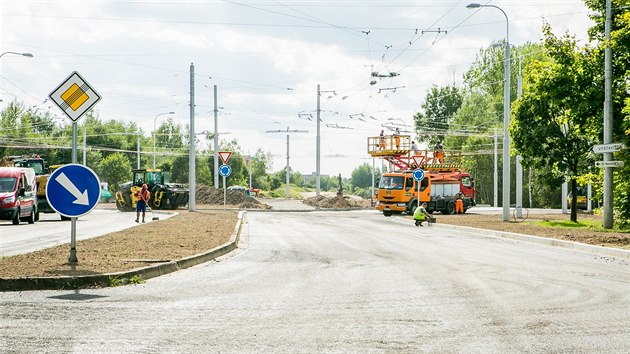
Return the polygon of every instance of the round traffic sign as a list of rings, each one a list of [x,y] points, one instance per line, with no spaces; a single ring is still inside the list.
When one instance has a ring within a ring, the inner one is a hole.
[[[224,177],[228,177],[231,174],[232,170],[230,166],[226,164],[224,164],[219,167],[219,174]]]
[[[418,181],[422,181],[424,178],[424,172],[423,170],[418,168],[413,171],[413,176],[414,180]]]
[[[94,209],[100,198],[101,189],[98,177],[94,171],[87,167],[79,164],[69,164],[61,167],[54,171],[48,179],[46,187],[46,197],[53,210],[66,217],[77,217],[85,215]]]

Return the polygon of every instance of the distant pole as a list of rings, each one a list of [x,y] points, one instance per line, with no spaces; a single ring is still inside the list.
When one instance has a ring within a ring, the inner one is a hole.
[[[605,40],[606,45],[605,50],[605,91],[603,127],[604,131],[603,137],[604,139],[603,143],[608,144],[612,143],[613,120],[612,113],[612,53],[610,45],[610,33],[612,24],[611,13],[611,0],[606,0]],[[604,167],[603,194],[603,204],[604,214],[603,227],[610,230],[613,226],[613,172],[612,167]],[[603,153],[603,161],[612,161],[612,152]]]
[[[195,103],[194,70],[194,65],[192,62],[190,65],[190,112],[189,135],[190,142],[189,147],[189,211],[195,211],[196,207],[196,175],[195,152],[195,128],[194,113]]]
[[[83,133],[83,165],[86,166],[87,166],[86,161],[87,150],[86,137],[86,129],[84,126]]]
[[[214,85],[214,138],[213,136],[214,151],[213,155],[214,159],[214,187],[219,189],[219,176],[218,172],[219,164],[218,159],[219,161],[218,154],[219,145],[218,122],[218,114],[217,91],[217,85]]]
[[[497,148],[498,140],[498,135],[497,128],[494,128],[494,207],[498,207],[498,146]]]
[[[137,169],[140,169],[141,167],[140,149],[140,137],[138,134],[137,139]]]
[[[317,115],[316,120],[317,118],[316,131],[316,196],[320,196],[320,83],[317,86]]]
[[[288,126],[286,130],[270,130],[265,132],[268,133],[286,133],[287,135],[286,144],[287,148],[286,159],[287,160],[286,167],[286,190],[285,192],[286,198],[289,198],[290,192],[290,186],[289,188],[290,180],[290,167],[289,138],[289,134],[292,133],[306,133],[309,131],[307,130],[290,130]]]
[[[287,134],[286,139],[287,148],[286,159],[287,163],[286,164],[286,181],[285,194],[286,198],[289,198],[290,192],[289,188],[290,180],[290,169],[289,158],[289,134]]]
[[[371,194],[370,199],[372,203],[375,189],[375,157],[373,157],[372,160],[372,179]]]

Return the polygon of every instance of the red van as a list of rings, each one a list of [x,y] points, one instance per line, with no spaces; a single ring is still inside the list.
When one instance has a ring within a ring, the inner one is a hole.
[[[34,223],[37,218],[37,204],[35,172],[32,168],[8,167],[0,167],[0,220],[11,220],[14,225],[18,225],[21,221],[25,221],[30,224]]]

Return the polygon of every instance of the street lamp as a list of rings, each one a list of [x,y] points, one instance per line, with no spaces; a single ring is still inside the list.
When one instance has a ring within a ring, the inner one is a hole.
[[[8,51],[1,54],[0,53],[0,58],[6,54],[12,54],[19,55],[32,58],[33,56],[33,54],[29,53],[22,53],[16,52]]]
[[[504,84],[504,116],[503,139],[503,221],[509,221],[510,195],[510,139],[508,129],[510,122],[510,55],[509,32],[509,20],[506,13],[500,7],[493,5],[484,5],[477,3],[470,3],[465,7],[470,8],[492,7],[501,11],[505,17],[506,23],[505,63]]]
[[[156,164],[156,122],[158,117],[164,115],[171,115],[176,113],[174,112],[170,111],[172,112],[166,112],[157,114],[154,119],[153,136],[153,146],[154,150],[153,157],[153,168],[155,168]]]

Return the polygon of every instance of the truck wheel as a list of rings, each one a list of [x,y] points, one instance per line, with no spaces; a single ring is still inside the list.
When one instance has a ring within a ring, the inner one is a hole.
[[[445,214],[449,215],[453,215],[455,212],[455,203],[453,202],[448,202],[444,211]]]
[[[29,216],[26,220],[28,223],[29,224],[33,224],[35,221],[35,215],[34,210],[31,210],[31,212]]]
[[[389,217],[394,213],[390,210],[383,210],[383,214],[385,217]]]
[[[409,203],[407,210],[408,215],[413,215],[415,211],[417,208],[417,201],[413,200]]]

